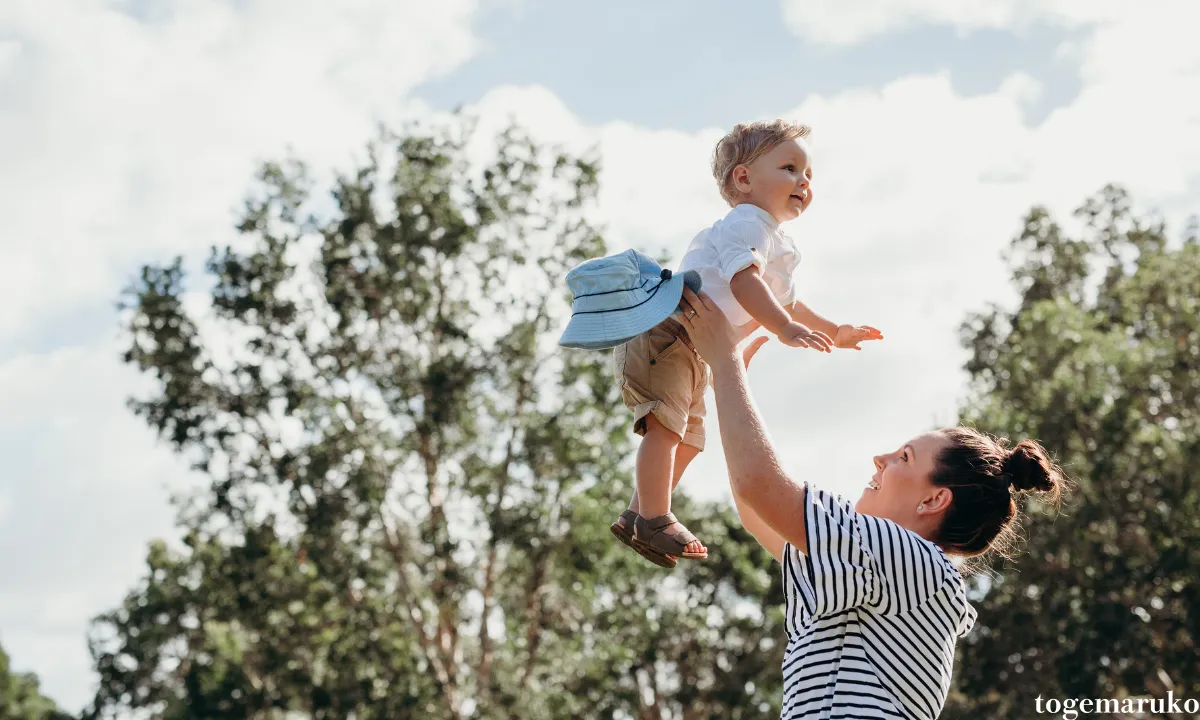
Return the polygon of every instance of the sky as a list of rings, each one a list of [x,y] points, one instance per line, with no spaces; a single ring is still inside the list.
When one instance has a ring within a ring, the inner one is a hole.
[[[122,364],[116,302],[140,265],[182,255],[195,268],[212,245],[232,241],[234,214],[258,162],[292,152],[323,172],[352,166],[379,123],[435,118],[463,105],[493,128],[515,119],[542,141],[597,151],[603,163],[598,213],[613,251],[633,247],[678,259],[692,236],[726,212],[707,168],[713,144],[734,122],[780,117],[813,125],[814,203],[803,218],[786,226],[803,253],[797,279],[799,298],[834,321],[879,326],[887,338],[861,351],[820,355],[769,343],[755,362],[752,386],[785,465],[799,478],[855,494],[871,474],[871,457],[934,425],[952,422],[966,387],[956,329],[969,312],[1012,300],[1001,252],[1033,204],[1045,204],[1060,220],[1108,182],[1125,185],[1143,211],[1161,213],[1177,234],[1200,207],[1200,7],[1188,0],[790,0],[567,3],[548,0],[162,0],[4,0],[0,5],[0,441],[0,639],[18,670],[37,672],[47,693],[70,711],[83,707],[95,688],[84,638],[90,618],[117,605],[142,575],[147,543],[174,533],[169,496],[195,478],[125,406],[147,383]],[[714,441],[685,477],[681,490],[705,498],[727,497],[720,446]]]

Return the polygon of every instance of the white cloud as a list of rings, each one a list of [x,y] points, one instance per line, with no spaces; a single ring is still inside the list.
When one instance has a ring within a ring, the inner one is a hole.
[[[1035,23],[1075,27],[1122,16],[1133,8],[1132,4],[1106,0],[844,0],[837,2],[813,2],[809,0],[782,0],[784,19],[794,32],[813,42],[831,45],[854,44],[885,33],[905,30],[924,25],[949,26],[963,32],[982,29],[1004,29],[1021,30]],[[1171,0],[1157,0],[1157,4],[1166,7],[1170,2],[1178,11],[1181,5]]]
[[[127,394],[140,385],[133,371],[120,363],[115,343],[105,341],[89,347],[68,347],[42,355],[27,354],[0,363],[0,453],[5,459],[0,488],[0,507],[7,508],[0,526],[0,547],[10,549],[0,555],[0,639],[16,667],[37,670],[45,692],[72,708],[89,699],[90,665],[85,642],[88,619],[106,609],[115,607],[143,571],[147,538],[171,534],[172,517],[167,508],[167,490],[178,491],[187,474],[185,464],[156,442],[151,432],[124,407]]]
[[[11,66],[15,61],[21,50],[21,44],[15,41],[5,40],[0,40],[0,77],[11,71]]]
[[[477,48],[469,26],[477,0],[416,3],[387,0],[183,0],[167,3],[120,0],[7,0],[0,4],[0,300],[0,431],[5,463],[0,472],[0,546],[24,550],[0,554],[0,637],[16,668],[38,672],[45,692],[70,709],[89,700],[92,681],[84,634],[90,617],[114,606],[142,573],[147,538],[172,531],[165,488],[178,489],[187,469],[125,408],[124,401],[139,384],[134,372],[120,365],[113,301],[138,264],[181,253],[200,261],[209,245],[233,241],[233,216],[257,163],[292,149],[319,171],[340,167],[375,134],[376,124],[423,112],[406,97],[414,86],[465,61]],[[88,340],[42,353],[34,349],[59,344],[79,316],[102,317],[111,331],[88,327]]]
[[[375,122],[415,111],[403,98],[413,86],[466,60],[475,46],[467,25],[475,0],[422,3],[359,0],[343,3],[284,0],[179,2],[164,8],[145,3],[147,17],[137,18],[119,9],[122,4],[91,0],[24,0],[0,6],[0,99],[0,135],[5,161],[0,170],[0,248],[9,277],[0,286],[0,302],[9,310],[0,317],[0,341],[81,302],[107,303],[134,263],[149,256],[194,251],[229,238],[233,210],[257,161],[292,149],[318,167],[340,164],[374,131]]]
[[[1108,6],[1060,3],[1053,8],[1069,20],[1102,19],[1072,50],[1083,69],[1084,86],[1071,105],[1057,109],[1038,127],[1027,126],[1023,110],[1042,90],[1033,78],[1015,73],[991,93],[967,97],[956,93],[947,74],[905,77],[883,86],[809,97],[799,108],[778,107],[777,114],[815,125],[816,202],[805,218],[790,225],[804,258],[798,276],[801,298],[836,321],[875,324],[888,338],[862,352],[825,357],[772,344],[761,355],[752,380],[759,403],[790,467],[839,491],[854,492],[870,473],[870,455],[891,448],[931,425],[950,422],[964,387],[956,329],[967,313],[1009,296],[1008,276],[999,256],[1032,204],[1046,204],[1069,226],[1071,210],[1108,181],[1126,184],[1144,209],[1162,209],[1179,233],[1186,213],[1200,208],[1200,49],[1185,39],[1191,13],[1179,4],[1146,6],[1117,17]],[[513,115],[524,122],[548,124],[542,136],[580,146],[598,143],[604,164],[601,209],[611,247],[668,248],[677,260],[693,234],[724,212],[708,170],[709,153],[722,127],[691,133],[640,128],[619,122],[588,128],[545,89],[496,87],[479,102],[479,112]],[[725,494],[721,448],[714,441],[684,485],[704,496]],[[922,11],[921,20],[957,19],[946,3],[909,3]],[[836,12],[833,4],[807,5],[811,12]],[[1009,2],[1012,18],[1032,6]]]

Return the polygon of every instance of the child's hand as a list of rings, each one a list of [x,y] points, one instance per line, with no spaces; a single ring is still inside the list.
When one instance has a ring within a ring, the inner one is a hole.
[[[863,341],[884,339],[882,333],[873,327],[866,326],[839,325],[834,337],[834,344],[837,348],[861,350],[858,344]]]
[[[830,348],[833,342],[826,334],[811,330],[806,326],[793,320],[779,330],[777,337],[787,346],[809,348],[824,352],[830,352]]]

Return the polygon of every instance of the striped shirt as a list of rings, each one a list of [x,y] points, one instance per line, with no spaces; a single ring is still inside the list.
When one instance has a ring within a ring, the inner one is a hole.
[[[949,690],[956,640],[970,631],[977,614],[967,601],[964,580],[939,547],[891,521],[857,513],[849,502],[809,484],[807,488],[806,519],[807,557],[787,542],[782,557],[788,641],[783,664],[784,692],[782,719],[878,718],[933,719],[940,714]]]

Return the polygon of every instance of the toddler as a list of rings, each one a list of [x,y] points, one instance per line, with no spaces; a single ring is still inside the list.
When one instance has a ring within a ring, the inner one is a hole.
[[[810,127],[779,121],[738,124],[717,143],[711,167],[721,195],[732,208],[726,216],[695,236],[678,270],[698,273],[703,288],[745,337],[761,326],[788,345],[828,352],[833,347],[858,350],[861,341],[883,339],[880,331],[868,326],[840,325],[818,315],[794,297],[793,273],[800,259],[792,240],[782,231],[779,224],[798,218],[812,202],[812,170],[808,142]],[[613,534],[657,565],[674,568],[677,557],[707,559],[707,548],[670,513],[671,493],[687,466],[704,447],[704,393],[710,377],[706,363],[697,355],[680,323],[670,318],[614,349],[614,368],[625,403],[634,413],[634,431],[642,436],[636,464],[636,486],[630,506],[611,527]]]

